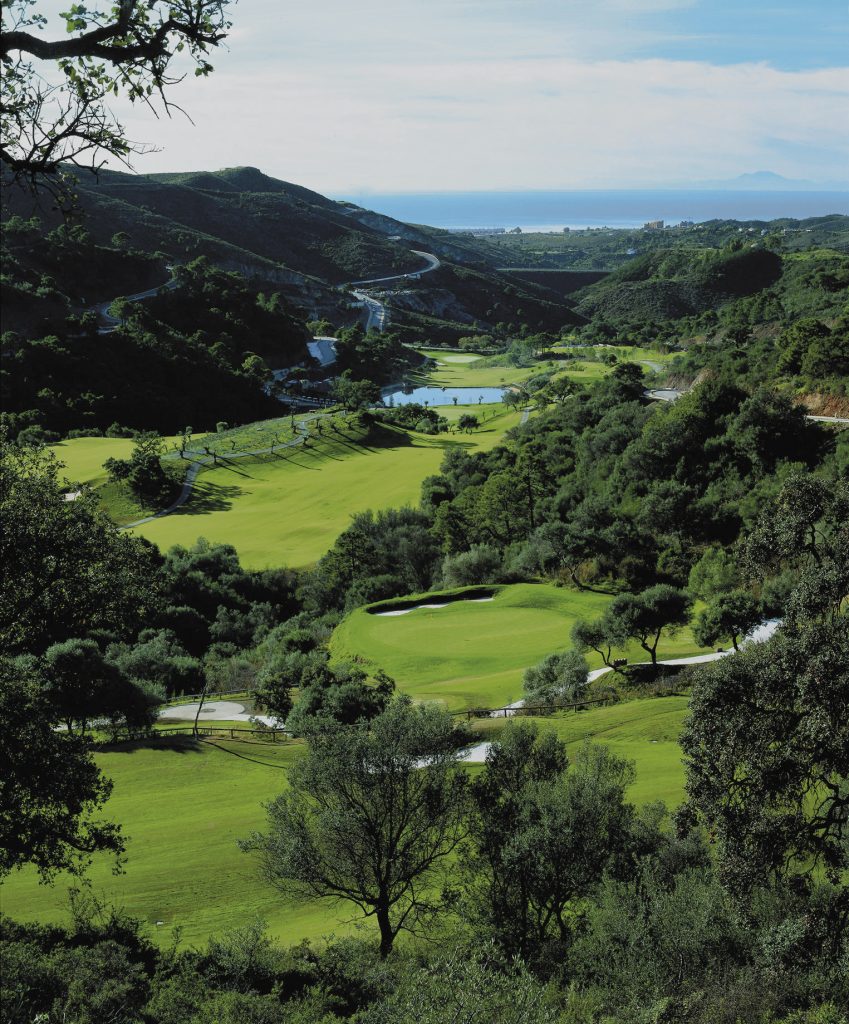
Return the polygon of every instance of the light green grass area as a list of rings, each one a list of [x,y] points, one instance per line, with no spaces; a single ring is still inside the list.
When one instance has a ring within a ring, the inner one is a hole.
[[[498,408],[498,413],[474,433],[428,436],[392,427],[376,427],[367,435],[352,428],[311,437],[307,448],[299,447],[252,459],[242,459],[203,469],[190,502],[170,515],[140,527],[137,531],[165,549],[174,544],[190,545],[199,537],[235,545],[245,567],[258,568],[283,565],[302,566],[312,564],[326,552],[356,512],[418,504],[422,479],[437,472],[446,451],[456,445],[472,450],[487,450],[500,443],[506,431],[519,423],[520,414]]]
[[[609,595],[575,591],[542,584],[520,584],[500,588],[492,602],[458,601],[439,609],[419,608],[400,616],[378,616],[363,608],[353,611],[337,628],[330,643],[333,658],[363,658],[393,676],[402,692],[423,700],[441,700],[450,710],[500,706],[522,697],[522,672],[551,652],[569,646],[569,628],[577,617],[594,617],[600,614],[610,599]]]
[[[553,652],[570,648],[570,629],[577,618],[597,618],[611,599],[611,595],[588,590],[578,591],[545,584],[517,584],[500,588],[492,602],[456,601],[440,609],[419,608],[399,616],[377,616],[364,607],[353,611],[336,629],[331,640],[331,655],[338,660],[357,658],[385,671],[396,680],[400,691],[422,700],[440,700],[451,710],[502,706],[521,698],[523,671]],[[676,658],[701,653],[688,628],[673,637],[661,637],[660,658]],[[632,663],[648,659],[638,644],[631,644],[624,653]],[[591,668],[602,667],[600,657],[591,651],[587,659]],[[439,601],[436,595],[421,600]]]
[[[83,437],[67,440],[51,445],[51,449],[65,466],[59,475],[70,481],[96,487],[106,482],[106,473],[102,465],[108,458],[123,459],[129,458],[133,450],[134,443],[132,438]],[[173,436],[163,438],[167,448],[173,448],[177,443],[177,438]],[[195,441],[207,435],[195,435]]]
[[[599,362],[582,359],[572,363],[558,364],[559,368],[555,375],[555,379],[565,377],[586,384],[595,383],[611,373],[612,367]]]
[[[574,364],[543,357],[532,366],[523,368],[481,365],[484,359],[475,355],[446,353],[438,350],[421,350],[422,354],[436,360],[438,364],[434,370],[411,375],[411,383],[450,387],[471,386],[495,386],[521,383],[530,378],[549,371],[555,371],[556,376],[567,376],[577,381],[589,383],[599,380],[611,372],[612,367],[588,357],[582,357]],[[632,347],[615,349],[621,360],[634,358],[668,360],[670,356]],[[602,348],[598,356],[614,350]],[[554,348],[554,352],[570,350]]]
[[[688,699],[682,695],[671,697],[642,699],[580,712],[565,712],[552,717],[527,719],[537,722],[542,729],[552,729],[567,745],[571,755],[586,740],[607,745],[619,756],[634,761],[636,768],[636,781],[627,794],[637,806],[661,799],[671,808],[681,803],[684,797],[684,770],[678,738],[687,712]]]
[[[424,356],[445,364],[467,364],[475,362],[485,357],[477,353],[457,352],[449,352],[444,350],[436,349],[431,350],[425,349],[419,349],[420,353]]]
[[[295,425],[313,419],[316,414],[310,413],[259,421],[214,433],[192,436],[188,445],[187,451],[190,456],[203,456],[208,451],[224,454],[240,451],[260,450],[285,443],[292,440],[296,435]]]
[[[508,366],[480,366],[481,357],[473,357],[470,361],[460,354],[456,356],[437,351],[422,350],[422,354],[438,360],[437,368],[429,371],[414,371],[407,374],[408,382],[417,386],[452,387],[497,387],[521,382],[542,372],[546,367],[545,363],[536,364],[529,368],[519,368]]]
[[[154,940],[166,945],[176,924],[182,928],[182,943],[200,945],[211,935],[247,925],[258,916],[268,922],[270,933],[286,944],[352,932],[354,912],[343,905],[335,909],[326,903],[302,904],[285,899],[259,877],[255,859],[239,851],[236,841],[265,826],[265,804],[285,788],[286,770],[303,748],[300,743],[276,744],[215,740],[214,744],[181,742],[97,754],[97,762],[115,784],[107,809],[110,818],[120,822],[129,841],[124,875],[112,875],[110,861],[98,857],[87,874],[95,893],[147,923]],[[686,697],[639,700],[590,711],[537,719],[542,729],[554,729],[573,751],[586,738],[609,745],[619,755],[636,761],[638,779],[627,796],[638,805],[661,798],[673,807],[683,796],[683,771],[676,739],[686,711]],[[11,875],[2,887],[2,911],[17,920],[60,921],[67,916],[66,891],[72,880],[62,875],[54,886],[39,885],[35,873],[28,869]],[[373,925],[365,924],[366,934],[373,936]],[[476,764],[468,769],[475,774],[483,769]]]
[[[215,933],[245,925],[259,915],[267,921],[271,932],[287,943],[320,936],[335,929],[346,911],[337,916],[327,905],[301,905],[285,899],[260,879],[255,859],[239,850],[236,841],[265,826],[263,806],[285,787],[286,769],[302,748],[297,742],[277,745],[232,741],[194,744],[179,741],[170,746],[147,747],[97,754],[97,762],[115,786],[108,804],[108,815],[121,823],[129,845],[124,875],[113,876],[109,860],[97,857],[88,873],[94,892],[148,923],[156,939],[167,943],[173,925],[182,926],[184,943],[198,943]],[[55,920],[62,917],[69,878],[63,876],[55,886],[39,886],[35,873],[27,869],[10,877],[3,887],[3,911],[16,919]]]

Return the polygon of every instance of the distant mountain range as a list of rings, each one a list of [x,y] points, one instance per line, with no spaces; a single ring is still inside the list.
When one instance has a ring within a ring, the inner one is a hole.
[[[696,187],[727,190],[776,191],[838,191],[849,190],[849,182],[819,182],[807,179],[791,179],[774,172],[766,170],[745,173],[730,179],[699,182]]]

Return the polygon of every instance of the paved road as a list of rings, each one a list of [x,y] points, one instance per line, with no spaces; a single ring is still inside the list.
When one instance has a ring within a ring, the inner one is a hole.
[[[275,717],[247,712],[243,704],[232,701],[212,701],[205,701],[200,713],[199,725],[217,721],[236,721],[248,723],[253,719],[271,727],[280,727],[281,723]],[[195,702],[163,708],[159,713],[159,718],[166,720],[189,720],[193,721],[198,711],[199,703]]]
[[[112,316],[108,311],[114,299],[95,305],[94,309],[100,318],[106,322],[98,328],[98,334],[107,334],[113,332],[121,322],[119,318]],[[162,284],[131,295],[123,296],[127,301],[134,302],[155,296],[164,290],[170,290],[177,287],[178,281],[172,276]],[[169,266],[167,269],[171,272],[174,268]]]
[[[423,274],[431,272],[437,269],[441,266],[441,262],[435,255],[421,251],[415,250],[409,250],[426,261],[427,265],[426,267],[418,271],[398,275],[394,275],[372,279],[357,280],[349,282],[349,286],[360,286],[364,285],[386,283],[399,280],[414,280],[419,278]]]
[[[360,290],[354,290],[353,295],[362,302],[368,313],[366,325],[366,331],[376,327],[381,333],[384,329],[388,319],[388,313],[385,305],[368,293]]]
[[[736,653],[731,649],[713,653],[685,658],[660,661],[659,665],[684,665],[709,663]],[[742,641],[741,646],[750,643],[762,642],[770,638],[780,625],[780,620],[772,619],[762,623],[757,627]],[[468,749],[462,760],[468,763],[481,763],[485,761],[491,745],[489,742],[482,742]],[[591,682],[612,671],[608,666],[591,671],[588,675],[588,681]],[[525,703],[523,699],[507,705],[507,711],[516,710],[523,707]],[[650,664],[650,662],[644,662],[638,664]]]
[[[423,274],[431,272],[441,267],[441,262],[435,255],[417,250],[411,250],[414,254],[426,260],[427,266],[416,272],[373,279],[351,282],[349,286],[353,288],[353,295],[362,302],[368,312],[366,326],[366,331],[375,328],[382,332],[388,323],[389,315],[386,306],[376,298],[360,288],[362,286],[387,283],[406,280],[418,280]]]

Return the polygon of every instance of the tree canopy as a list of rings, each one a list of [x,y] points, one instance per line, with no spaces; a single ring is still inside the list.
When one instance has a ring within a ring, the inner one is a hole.
[[[128,139],[123,128],[109,109],[108,99],[119,94],[169,114],[176,108],[169,91],[191,71],[201,77],[213,71],[208,54],[222,43],[230,27],[227,0],[118,0],[113,4],[71,4],[58,23],[42,14],[34,0],[11,0],[3,5],[0,56],[3,62],[3,111],[0,117],[0,157],[15,177],[33,186],[44,182],[46,175],[57,175],[63,163],[97,170],[110,155],[125,161],[146,148]],[[52,29],[52,39],[41,33]]]
[[[156,601],[160,556],[149,543],[119,532],[100,508],[94,495],[84,490],[74,501],[65,500],[56,457],[45,449],[13,446],[3,442],[0,448],[0,517],[3,527],[0,539],[0,560],[13,586],[6,587],[0,615],[0,650],[9,653],[41,653],[51,644],[73,637],[83,637],[102,627],[119,635],[134,632]]]
[[[400,930],[415,928],[417,922],[441,909],[437,877],[464,835],[465,776],[456,761],[457,730],[445,712],[399,699],[368,725],[315,731],[309,738],[309,752],[291,768],[289,788],[268,806],[268,832],[253,835],[242,848],[259,852],[264,876],[280,890],[308,898],[350,902],[378,922],[381,956],[387,957]]]

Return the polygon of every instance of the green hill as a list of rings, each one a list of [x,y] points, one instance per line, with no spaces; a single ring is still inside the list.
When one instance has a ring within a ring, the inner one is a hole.
[[[749,249],[737,251],[670,249],[638,256],[580,293],[578,310],[586,316],[603,315],[610,319],[647,320],[675,319],[713,309],[730,300],[758,292],[775,283],[782,275],[782,262],[778,255],[766,249]]]

